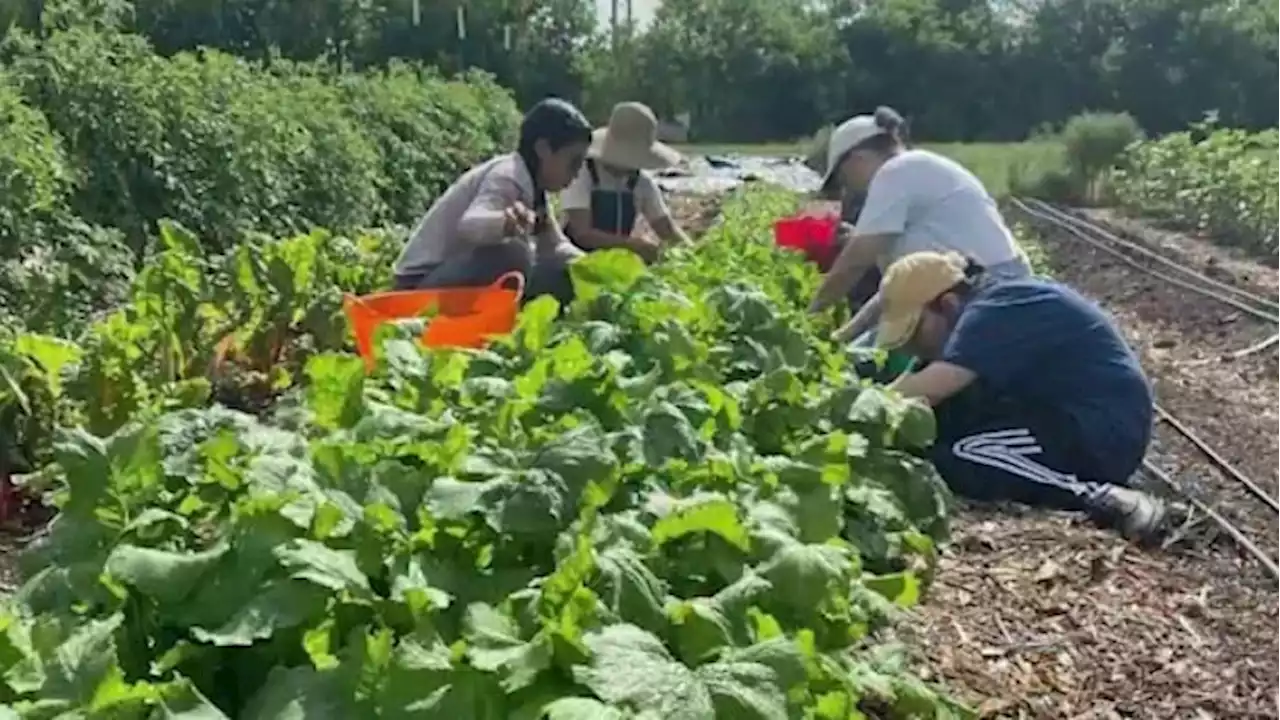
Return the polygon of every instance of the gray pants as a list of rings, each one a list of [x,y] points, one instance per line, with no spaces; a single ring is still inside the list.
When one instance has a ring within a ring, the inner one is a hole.
[[[394,286],[395,290],[430,289],[456,287],[480,287],[493,284],[504,274],[514,271],[520,272],[526,281],[523,298],[525,302],[541,295],[550,294],[564,307],[572,302],[574,294],[567,264],[556,257],[537,255],[527,243],[513,240],[494,245],[479,247],[438,264],[405,273],[396,273]]]

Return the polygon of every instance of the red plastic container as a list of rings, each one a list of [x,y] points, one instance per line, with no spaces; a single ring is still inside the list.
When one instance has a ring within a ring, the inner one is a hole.
[[[795,249],[805,253],[806,258],[818,265],[821,270],[825,272],[834,260],[838,250],[835,244],[835,236],[839,221],[839,215],[805,216],[784,218],[775,222],[774,226],[775,242],[779,247]]]

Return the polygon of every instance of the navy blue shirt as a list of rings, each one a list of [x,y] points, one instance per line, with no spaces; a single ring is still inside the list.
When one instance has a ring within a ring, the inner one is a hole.
[[[1151,387],[1136,356],[1110,317],[1097,305],[1066,286],[1051,281],[1031,278],[996,282],[979,287],[965,305],[940,359],[973,371],[986,386],[1034,412],[1037,408],[1067,419],[1077,433],[1076,439],[1099,477],[1086,479],[1121,481],[1138,467],[1150,440],[1154,410]]]

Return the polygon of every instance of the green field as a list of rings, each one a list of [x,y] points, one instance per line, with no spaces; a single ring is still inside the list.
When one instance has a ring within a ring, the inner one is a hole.
[[[1053,163],[1061,151],[1060,145],[1050,142],[1039,141],[1014,143],[923,143],[922,146],[953,158],[964,164],[980,177],[994,195],[1003,195],[1008,191],[1011,172],[1032,170]],[[693,144],[675,146],[685,155],[747,155],[773,157],[805,155],[808,149],[806,142],[737,144]]]

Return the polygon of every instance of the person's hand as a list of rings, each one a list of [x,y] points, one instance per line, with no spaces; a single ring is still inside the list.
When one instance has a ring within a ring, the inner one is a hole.
[[[852,224],[845,222],[840,222],[837,226],[834,235],[834,242],[837,247],[843,247],[853,238],[855,229]]]
[[[657,241],[646,238],[634,238],[630,244],[630,248],[639,255],[647,263],[651,264],[657,261],[661,254],[661,245]]]
[[[536,222],[536,213],[521,202],[517,200],[503,212],[504,222],[503,230],[506,237],[525,236],[532,233]]]
[[[852,342],[858,335],[854,320],[850,320],[837,330],[833,335],[833,339],[836,343],[841,344]]]
[[[557,244],[552,251],[552,256],[560,262],[567,264],[586,255],[585,251],[570,242],[566,241]]]

